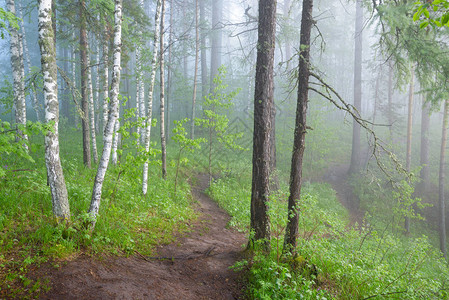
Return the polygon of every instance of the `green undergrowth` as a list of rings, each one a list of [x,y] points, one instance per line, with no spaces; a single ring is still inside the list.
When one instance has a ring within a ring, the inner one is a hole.
[[[87,212],[89,205],[97,166],[88,169],[83,166],[79,131],[62,134],[61,153],[71,212],[71,221],[68,225],[62,224],[56,225],[53,220],[50,191],[46,183],[46,172],[43,157],[43,146],[38,146],[32,154],[35,163],[14,157],[3,158],[1,167],[6,172],[6,176],[0,178],[0,298],[9,297],[35,297],[49,286],[26,275],[41,264],[49,261],[56,267],[81,254],[98,256],[109,255],[131,255],[137,253],[144,255],[152,255],[156,245],[172,242],[176,233],[188,231],[191,223],[196,217],[191,205],[190,185],[185,179],[179,180],[176,195],[173,191],[174,181],[174,166],[169,160],[168,177],[166,181],[160,177],[160,167],[157,161],[150,165],[147,198],[141,195],[141,166],[130,167],[123,154],[121,165],[109,167],[105,180],[101,204],[97,223],[93,233],[88,227],[89,220]],[[39,142],[36,135],[34,142]]]
[[[348,214],[329,185],[318,183],[306,183],[302,190],[297,256],[287,257],[281,255],[286,218],[287,196],[287,186],[281,186],[280,190],[271,197],[270,205],[271,231],[271,250],[268,255],[259,247],[247,258],[237,263],[234,268],[245,271],[247,281],[247,294],[250,299],[448,299],[449,268],[437,249],[433,247],[426,236],[405,239],[387,231],[369,224],[362,224],[361,229],[355,229],[348,226]],[[250,210],[251,180],[250,173],[236,168],[236,173],[232,173],[213,182],[209,190],[210,195],[233,216],[229,224],[241,230],[247,230],[249,226]]]

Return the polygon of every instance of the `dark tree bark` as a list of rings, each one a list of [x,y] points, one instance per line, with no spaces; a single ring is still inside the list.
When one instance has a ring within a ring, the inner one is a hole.
[[[414,68],[412,68],[411,74],[412,74],[409,91],[408,114],[407,131],[407,135],[406,158],[406,169],[409,173],[410,172],[411,166],[411,151],[412,133],[413,113],[413,109],[414,87]],[[407,215],[405,218],[405,222],[404,226],[406,235],[410,233],[410,219]]]
[[[361,4],[361,0],[357,0],[356,5],[355,39],[355,46],[354,69],[354,106],[357,110],[360,117],[361,116],[362,102],[362,41],[363,19],[363,9]],[[350,174],[354,174],[360,171],[361,163],[361,157],[360,132],[361,126],[353,119],[353,131],[352,148],[351,161],[349,171]]]
[[[310,43],[311,29],[313,25],[312,11],[313,9],[313,0],[303,0],[302,16],[301,25],[299,64],[298,71],[299,76],[298,83],[298,92],[296,116],[296,120],[294,134],[294,141],[292,155],[292,159],[290,179],[290,193],[288,201],[288,219],[284,243],[284,254],[295,250],[297,244],[297,240],[299,219],[299,204],[301,193],[303,157],[305,145],[307,107],[308,101],[308,87],[310,72],[309,66],[310,58]]]
[[[164,68],[165,70],[164,61],[164,30],[165,8],[165,0],[162,0],[161,22],[160,25],[160,118],[161,126],[160,124],[161,136],[161,156],[162,166],[161,170],[162,172],[162,176],[165,180],[167,174],[166,161],[166,149],[165,126],[165,75]]]
[[[223,10],[223,0],[214,0],[212,3],[212,22],[211,45],[211,53],[210,76],[210,92],[212,92],[214,88],[213,79],[218,73],[218,69],[221,64],[221,59],[222,33],[221,24],[222,20]]]
[[[423,98],[422,110],[421,121],[421,135],[420,158],[420,162],[421,168],[420,175],[421,179],[420,188],[420,194],[423,195],[429,191],[430,187],[430,170],[429,165],[430,161],[429,156],[429,151],[430,145],[429,138],[430,116],[430,110],[429,103],[426,102],[425,98]]]
[[[87,68],[89,67],[87,63],[87,31],[86,27],[85,4],[85,0],[80,0],[79,4],[80,30],[80,47],[81,81],[81,109],[83,113],[82,122],[83,148],[83,162],[86,167],[90,168],[91,166],[90,137],[89,126],[89,105],[88,101],[87,80]]]
[[[272,120],[274,105],[274,88],[273,75],[275,40],[276,18],[276,0],[259,0],[258,40],[256,70],[255,90],[254,99],[254,122],[253,145],[252,174],[251,217],[251,230],[255,231],[249,246],[255,241],[265,239],[265,247],[269,248],[270,230],[268,210],[270,175],[271,170],[270,165],[271,147],[270,143],[272,138],[273,126]]]
[[[447,256],[446,247],[446,234],[445,211],[445,158],[447,139],[447,131],[449,115],[449,100],[445,100],[444,106],[444,110],[442,132],[441,146],[440,155],[439,180],[439,227],[440,245],[440,249],[446,259]]]

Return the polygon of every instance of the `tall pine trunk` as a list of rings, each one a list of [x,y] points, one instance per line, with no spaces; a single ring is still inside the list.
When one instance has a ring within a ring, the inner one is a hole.
[[[59,110],[57,82],[57,77],[56,54],[51,16],[52,12],[51,7],[51,0],[40,0],[38,9],[39,23],[38,39],[41,55],[41,65],[44,85],[43,89],[45,106],[45,120],[46,124],[53,123],[53,130],[47,131],[45,138],[45,159],[47,171],[47,176],[52,198],[52,206],[53,214],[58,222],[70,220],[70,211],[67,191],[59,154],[59,137],[58,133],[59,117]]]
[[[162,0],[161,20],[160,27],[160,118],[161,146],[162,176],[165,180],[167,174],[166,165],[166,148],[165,127],[165,78],[164,54],[165,56],[164,49],[164,30],[165,8],[165,0]]]
[[[303,0],[302,17],[301,21],[300,48],[298,72],[299,75],[298,84],[297,105],[293,147],[290,180],[290,194],[288,200],[288,219],[286,229],[283,252],[286,253],[294,252],[297,246],[297,242],[299,219],[299,202],[301,198],[302,175],[303,157],[305,145],[307,108],[308,98],[308,88],[310,72],[309,66],[310,60],[310,43],[311,29],[314,23],[312,16],[313,4],[313,0]]]
[[[152,115],[152,109],[154,88],[156,72],[160,31],[160,25],[161,11],[162,7],[161,0],[158,0],[156,8],[155,19],[154,45],[152,61],[152,66],[150,78],[150,85],[148,94],[147,113],[146,117],[145,134],[145,152],[149,152],[151,131]],[[148,163],[149,165],[148,158],[144,163],[143,169],[142,184],[142,192],[145,196],[147,192],[148,178]]]
[[[275,43],[276,19],[276,0],[259,0],[258,38],[254,102],[254,120],[253,143],[252,174],[251,215],[251,230],[255,232],[249,245],[251,247],[254,241],[263,240],[266,248],[269,248],[270,232],[270,227],[268,209],[270,190],[270,181],[271,169],[270,165],[271,151],[271,145],[273,130],[274,90],[274,80],[273,75]]]
[[[430,187],[430,169],[429,165],[430,161],[429,155],[430,143],[429,139],[430,117],[430,105],[423,96],[422,110],[421,119],[421,134],[420,157],[420,163],[421,167],[420,176],[421,180],[420,187],[420,191],[421,195],[425,194],[429,191]]]
[[[109,105],[108,119],[105,128],[104,141],[104,145],[102,154],[95,179],[94,184],[89,212],[92,218],[92,228],[94,228],[101,201],[102,188],[106,172],[109,162],[111,152],[114,127],[118,118],[118,112],[119,104],[118,100],[120,80],[121,50],[121,45],[122,41],[121,34],[122,12],[122,0],[115,0],[114,25],[113,63],[113,68],[111,88],[111,97]]]
[[[22,34],[22,38],[23,50],[24,58],[26,62],[28,70],[28,72],[31,72],[31,63],[26,35],[25,25],[24,24],[22,14],[22,8],[20,8],[19,11],[19,16],[21,24]],[[33,108],[36,114],[36,119],[39,123],[40,122],[42,121],[40,113],[40,107],[39,102],[37,96],[37,89],[35,81],[31,81],[31,96]]]
[[[86,9],[85,4],[85,0],[80,0],[79,3],[80,32],[80,58],[81,80],[81,108],[83,115],[81,120],[82,124],[83,148],[83,162],[87,169],[91,167],[90,134],[89,129],[89,116],[88,83],[88,78],[87,69],[89,68],[87,54],[87,39],[86,18],[85,11]]]
[[[196,108],[197,86],[198,65],[199,57],[200,45],[199,32],[198,7],[198,0],[195,0],[195,63],[194,72],[193,87],[192,108],[191,131],[191,139],[194,139],[195,133],[195,128]]]
[[[445,155],[446,151],[448,122],[449,116],[449,100],[445,100],[444,105],[443,123],[442,128],[442,133],[440,155],[439,178],[439,229],[440,245],[440,249],[445,257],[447,257],[446,246],[446,234],[445,211]]]
[[[406,158],[406,169],[409,173],[410,172],[411,168],[411,151],[412,133],[413,115],[414,81],[414,69],[412,66],[411,75],[411,80],[409,90],[408,112],[407,131],[407,135]],[[405,216],[405,221],[404,225],[405,233],[408,234],[410,233],[410,220],[409,216]]]
[[[203,99],[207,96],[208,92],[208,80],[207,59],[206,38],[207,36],[206,31],[208,30],[204,27],[206,26],[205,11],[205,1],[207,0],[199,0],[200,17],[201,35],[201,70],[202,92],[202,99]]]
[[[174,31],[174,24],[173,17],[174,13],[173,4],[174,0],[170,0],[170,11],[169,24],[170,22],[169,29],[168,54],[168,58],[167,79],[167,93],[166,98],[167,116],[166,135],[167,143],[170,141],[171,119],[170,103],[172,100],[172,47]]]
[[[223,10],[223,0],[216,0],[212,2],[212,20],[211,43],[211,52],[210,75],[210,85],[209,92],[213,91],[215,86],[214,85],[213,80],[218,73],[218,69],[221,65],[221,61],[222,33],[221,25],[222,20]]]
[[[363,19],[363,10],[361,0],[357,0],[356,5],[355,39],[354,76],[354,106],[360,118],[361,115],[362,103],[362,41]],[[360,171],[361,163],[361,153],[360,132],[361,128],[357,121],[353,119],[353,129],[352,148],[351,161],[349,171],[350,174],[354,174]]]

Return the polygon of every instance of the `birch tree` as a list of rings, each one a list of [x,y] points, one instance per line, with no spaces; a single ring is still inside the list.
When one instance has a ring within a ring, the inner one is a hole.
[[[13,89],[15,112],[15,120],[17,124],[26,125],[26,106],[25,97],[24,74],[23,54],[21,48],[22,42],[21,40],[22,38],[19,33],[18,28],[10,24],[9,28],[10,34],[10,42],[11,62],[13,81]],[[16,15],[15,4],[15,0],[7,0],[7,9],[11,14]],[[27,136],[18,129],[18,134],[23,139],[27,140]],[[24,147],[28,147],[25,144]]]
[[[44,89],[43,87],[45,107],[45,122],[52,125],[52,129],[47,132],[45,138],[45,159],[47,171],[47,176],[52,198],[52,207],[53,213],[57,221],[69,221],[70,217],[70,211],[66,186],[60,159],[59,148],[59,137],[58,133],[59,111],[57,80],[56,52],[55,47],[51,15],[52,15],[51,4],[51,0],[40,0],[38,10],[38,36],[41,55],[41,66],[43,75]]]
[[[91,141],[94,163],[98,163],[98,156],[96,143],[95,120],[95,111],[94,107],[93,88],[92,79],[91,64],[89,50],[89,42],[86,38],[86,50],[87,54],[86,57],[86,61],[87,69],[86,67],[87,81],[87,92],[89,108],[90,131],[91,135]]]
[[[153,46],[154,44],[152,61],[151,66],[150,85],[148,95],[147,112],[146,116],[145,133],[145,153],[149,153],[150,143],[151,128],[152,118],[152,110],[153,96],[157,64],[158,50],[160,31],[160,21],[162,6],[161,0],[158,0],[157,3],[155,17],[155,28]],[[147,192],[148,176],[148,163],[149,165],[148,158],[145,160],[143,168],[142,185],[142,192],[145,196]]]
[[[118,118],[118,98],[120,81],[121,61],[121,46],[122,38],[121,34],[122,14],[122,0],[115,0],[114,23],[113,61],[113,68],[111,88],[111,94],[109,106],[108,119],[105,128],[104,141],[104,145],[100,162],[98,166],[97,173],[95,178],[89,211],[89,213],[92,219],[92,228],[94,228],[96,223],[96,219],[99,209],[101,200],[102,188],[111,153],[113,132],[115,124]]]
[[[109,31],[107,23],[105,18],[103,19],[105,26],[103,33],[102,50],[103,56],[103,72],[102,81],[103,87],[102,85],[103,97],[103,137],[106,131],[106,126],[108,119],[108,112],[109,90],[108,91],[109,83],[108,85],[109,78]]]

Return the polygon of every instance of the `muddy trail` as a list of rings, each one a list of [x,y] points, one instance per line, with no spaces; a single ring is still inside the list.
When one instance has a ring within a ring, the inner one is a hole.
[[[348,181],[348,171],[349,167],[346,163],[341,165],[337,165],[330,167],[323,178],[323,181],[329,183],[336,192],[337,198],[341,204],[345,207],[349,214],[349,226],[353,226],[357,224],[359,228],[362,224],[364,216],[364,212],[359,208],[359,200],[355,194],[354,196],[353,190]]]
[[[139,255],[128,257],[107,257],[100,260],[86,256],[81,256],[58,269],[49,265],[40,269],[37,275],[42,279],[49,279],[51,289],[45,294],[41,294],[41,299],[194,299],[242,299],[243,284],[237,273],[229,269],[241,256],[242,248],[246,238],[245,234],[226,228],[230,217],[210,199],[204,192],[208,185],[208,176],[200,176],[196,185],[193,189],[193,196],[198,202],[197,209],[200,216],[191,233],[179,238],[172,244],[159,247],[157,257],[150,258]]]

